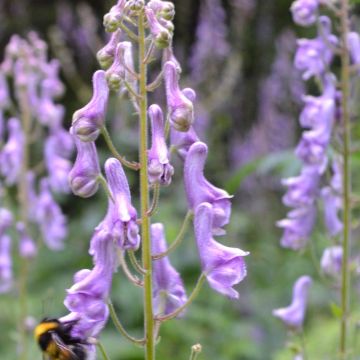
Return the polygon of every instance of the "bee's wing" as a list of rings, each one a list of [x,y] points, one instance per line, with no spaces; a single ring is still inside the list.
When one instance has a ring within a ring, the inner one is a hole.
[[[77,355],[73,352],[71,348],[65,344],[61,338],[54,332],[52,332],[52,338],[53,340],[56,344],[65,354],[71,356],[66,360],[79,360]]]

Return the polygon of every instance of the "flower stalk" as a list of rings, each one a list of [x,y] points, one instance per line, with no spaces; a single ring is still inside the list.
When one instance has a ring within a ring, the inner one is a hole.
[[[343,240],[342,244],[343,250],[342,273],[341,280],[341,314],[340,353],[340,359],[345,360],[348,354],[347,348],[349,320],[350,288],[350,279],[349,262],[351,242],[351,205],[350,201],[351,187],[351,177],[350,154],[351,145],[350,120],[349,107],[350,85],[350,62],[349,51],[347,45],[347,41],[349,30],[349,4],[348,0],[341,0],[340,19],[342,45],[341,50],[341,80],[342,102],[343,148],[343,189],[342,193],[343,203]]]

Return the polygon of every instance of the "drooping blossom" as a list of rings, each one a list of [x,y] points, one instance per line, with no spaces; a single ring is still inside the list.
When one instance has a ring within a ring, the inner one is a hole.
[[[321,191],[321,195],[323,202],[324,220],[326,228],[330,236],[335,236],[339,234],[343,228],[343,224],[338,215],[338,211],[342,206],[342,201],[340,195],[334,192],[334,190],[330,187],[324,187]]]
[[[73,167],[70,172],[68,177],[70,186],[74,194],[83,197],[90,197],[97,192],[99,184],[98,178],[100,174],[100,167],[96,147],[94,142],[83,142],[74,135],[74,139],[77,149],[77,156]]]
[[[107,214],[102,224],[102,227],[107,228],[120,248],[125,250],[130,249],[138,249],[140,242],[139,229],[136,222],[137,218],[137,214],[136,210],[131,203],[131,196],[129,187],[125,173],[119,161],[114,158],[109,158],[105,163],[105,173],[112,199],[109,199],[108,210]]]
[[[167,147],[165,139],[165,133],[163,115],[161,108],[158,105],[154,104],[149,107],[148,114],[151,121],[151,129],[152,133],[151,142],[152,145],[148,152],[148,167],[149,183],[151,184],[158,183],[166,186],[170,184],[174,170],[169,160]]]
[[[169,113],[170,124],[178,131],[188,131],[194,120],[193,104],[183,93],[180,89],[178,81],[178,74],[176,64],[170,61],[169,61],[164,64],[163,71],[164,69],[164,75],[166,91],[166,96]]]
[[[0,236],[0,294],[6,293],[6,292],[10,291],[13,285],[13,272],[12,268],[11,245],[11,239],[9,235],[2,233]]]
[[[325,16],[321,16],[319,19],[319,34],[317,38],[311,39],[300,39],[297,41],[298,47],[295,56],[294,64],[295,68],[303,72],[303,79],[306,80],[313,76],[321,77],[325,73],[333,58],[334,52],[332,47],[336,47],[338,40],[336,36],[331,33],[331,20]]]
[[[291,6],[291,10],[294,22],[302,26],[309,26],[315,23],[317,16],[317,12],[319,5],[319,0],[295,0]]]
[[[147,5],[148,8],[152,9],[156,16],[158,16],[158,17],[166,20],[169,21],[173,20],[173,19],[175,15],[175,9],[174,4],[170,1],[154,0],[150,0]]]
[[[47,178],[43,178],[40,183],[40,192],[38,197],[37,210],[37,221],[39,225],[44,242],[51,250],[58,250],[62,249],[64,245],[63,242],[67,234],[67,222],[66,218],[62,212],[60,206],[55,201],[51,193],[49,181]]]
[[[30,259],[34,258],[37,254],[37,247],[34,241],[29,235],[27,231],[23,222],[17,222],[16,227],[19,239],[19,253],[21,257]]]
[[[105,14],[103,22],[106,31],[109,32],[115,32],[118,28],[122,19],[125,14],[125,10],[126,0],[118,0],[117,4],[113,6],[107,14]]]
[[[320,264],[321,266],[322,271],[326,274],[335,277],[339,277],[341,273],[343,253],[343,250],[341,246],[333,246],[325,249],[322,256]]]
[[[160,49],[163,49],[167,47],[171,44],[172,35],[170,31],[164,26],[160,22],[158,18],[156,16],[154,12],[150,7],[146,7],[145,9],[145,13],[149,26],[150,30],[155,46]]]
[[[187,300],[185,289],[180,275],[171,264],[167,256],[153,261],[153,294],[155,314],[160,315],[160,314],[165,315],[171,313],[184,304]],[[164,231],[164,226],[160,223],[151,224],[152,254],[154,255],[164,253],[167,249]]]
[[[273,315],[279,318],[286,326],[295,330],[299,330],[302,328],[305,316],[306,308],[307,308],[308,294],[309,289],[312,283],[312,280],[310,276],[301,276],[295,283],[293,289],[292,303],[288,307],[284,308],[280,308],[273,311]]]
[[[20,121],[16,118],[10,118],[8,122],[8,139],[6,143],[0,153],[0,169],[2,174],[5,178],[6,185],[13,185],[18,179],[21,169],[23,159],[24,137],[23,131],[21,127]]]
[[[109,94],[109,90],[106,79],[104,70],[97,70],[93,76],[93,95],[89,103],[79,110],[74,113],[72,123],[74,134],[78,136],[83,141],[95,141],[99,135],[101,127],[104,125],[107,105]]]
[[[106,69],[110,68],[111,64],[113,63],[116,51],[117,45],[120,41],[121,37],[121,32],[122,31],[118,30],[113,33],[112,33],[110,38],[107,44],[101,49],[97,52],[97,58],[99,63],[102,68],[106,70]]]
[[[195,142],[190,148],[187,154],[184,166],[184,180],[186,193],[189,205],[189,207],[195,211],[200,204],[205,202],[212,204],[213,217],[212,222],[214,235],[221,235],[226,233],[222,228],[229,222],[231,211],[231,204],[230,199],[233,197],[226,192],[226,191],[216,187],[206,180],[204,173],[204,169],[208,151],[206,144],[202,142]]]
[[[197,206],[195,213],[194,225],[196,241],[201,262],[202,269],[206,276],[209,285],[215,290],[220,293],[235,299],[239,297],[238,292],[232,287],[244,279],[246,275],[246,266],[243,257],[249,254],[249,253],[237,248],[233,248],[227,247],[215,241],[212,236],[212,232],[214,216],[214,208],[210,203],[204,202]]]

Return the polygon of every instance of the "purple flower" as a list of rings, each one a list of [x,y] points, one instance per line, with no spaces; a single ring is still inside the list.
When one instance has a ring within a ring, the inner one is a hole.
[[[51,98],[46,94],[39,99],[39,103],[37,107],[37,118],[39,122],[43,125],[47,125],[47,126],[51,127],[55,124],[60,124],[64,116],[65,111],[63,105],[55,104]]]
[[[187,300],[185,289],[180,275],[171,264],[167,256],[153,261],[153,293],[155,313],[158,315],[165,315],[171,313],[184,304]],[[151,224],[152,254],[155,255],[165,252],[167,248],[164,232],[164,228],[161,223]]]
[[[281,246],[295,250],[299,250],[306,246],[308,240],[314,226],[316,218],[316,209],[314,205],[308,205],[310,206],[301,207],[293,210],[288,213],[286,219],[281,220],[277,222],[277,226],[284,229],[283,235],[281,239]]]
[[[212,222],[214,235],[221,235],[226,232],[221,228],[225,225],[228,224],[231,212],[231,204],[230,200],[232,197],[224,190],[218,188],[209,183],[204,176],[204,169],[208,151],[205,143],[199,142],[195,142],[190,148],[186,157],[184,168],[184,176],[185,188],[188,201],[189,207],[195,211],[200,204],[206,202],[212,204],[213,217]]]
[[[0,234],[2,234],[12,225],[13,221],[13,216],[11,212],[7,209],[2,207],[1,209],[0,207]]]
[[[60,319],[61,322],[76,321],[72,329],[72,336],[85,340],[90,337],[97,337],[107,321],[109,313],[106,302],[110,291],[113,273],[116,268],[116,250],[112,235],[108,232],[100,225],[96,230],[91,240],[90,253],[93,257],[94,267],[92,270],[84,269],[77,272],[74,277],[74,284],[71,288],[67,290],[67,296],[64,302],[65,306],[69,309],[70,314]]]
[[[308,292],[313,280],[308,276],[301,276],[295,283],[293,289],[293,295],[291,304],[287,307],[273,310],[273,315],[279,318],[283,321],[285,325],[291,328],[296,330],[300,330],[303,324],[306,310],[308,297]]]
[[[121,31],[117,29],[111,36],[109,41],[103,48],[99,50],[97,54],[97,58],[101,67],[104,69],[108,69],[111,65],[113,63],[116,51],[117,44],[120,42],[121,35]]]
[[[9,134],[8,139],[6,143],[0,153],[0,169],[2,174],[5,178],[6,185],[12,185],[18,180],[19,172],[20,174],[23,159],[24,137],[20,122],[17,118],[10,118],[7,125]]]
[[[29,235],[23,222],[19,222],[15,225],[18,233],[19,239],[19,253],[21,257],[30,259],[34,258],[37,254],[37,247],[34,241]]]
[[[11,238],[5,234],[1,234],[0,237],[0,294],[6,293],[12,288],[13,284],[12,258],[11,257]]]
[[[325,274],[335,277],[339,277],[341,273],[342,263],[343,254],[343,250],[341,246],[333,246],[325,249],[322,256],[321,261],[321,268]]]
[[[231,298],[239,298],[239,293],[232,288],[246,277],[246,266],[243,257],[249,254],[249,253],[236,248],[227,247],[215,241],[212,237],[212,233],[214,214],[214,207],[209,203],[205,202],[197,206],[195,213],[194,225],[196,241],[201,262],[202,269],[206,276],[209,285],[215,290]]]
[[[313,204],[317,196],[319,191],[318,186],[319,186],[320,176],[316,167],[312,166],[304,166],[300,176],[296,177],[289,178],[282,181],[284,185],[288,186],[288,190],[283,199],[283,203],[290,207],[297,207],[309,205]]]
[[[176,64],[170,61],[167,61],[164,66],[164,75],[166,90],[167,105],[168,105],[170,121],[171,125],[178,131],[188,131],[194,120],[193,107],[192,103],[183,93],[179,88],[178,79],[178,74]]]
[[[293,19],[296,24],[303,26],[309,26],[315,23],[317,16],[317,12],[319,5],[319,0],[295,0],[290,8],[292,13]]]
[[[10,102],[9,88],[8,85],[6,77],[3,71],[0,70],[0,109],[2,110],[7,108]]]
[[[107,32],[114,32],[117,30],[124,15],[124,11],[126,3],[126,0],[118,0],[117,4],[113,6],[107,14],[105,14],[103,22],[104,27]]]
[[[89,103],[81,109],[76,111],[73,116],[73,122],[72,122],[74,134],[78,136],[83,141],[95,141],[99,134],[100,128],[104,125],[107,105],[109,94],[109,90],[105,76],[105,72],[102,70],[97,70],[93,76],[93,95]]]
[[[347,35],[347,44],[350,54],[352,64],[356,65],[360,65],[360,37],[358,33],[356,32],[349,32]],[[358,74],[360,71],[360,69],[358,69]]]
[[[343,224],[340,220],[338,216],[338,211],[342,206],[341,197],[333,191],[333,189],[329,187],[325,187],[321,190],[321,194],[323,202],[324,219],[326,228],[330,236],[335,236],[339,234],[343,228]]]
[[[329,18],[325,16],[321,16],[319,19],[320,23],[319,28],[320,35],[314,39],[300,39],[297,41],[298,47],[295,56],[294,64],[297,69],[303,72],[303,79],[306,80],[313,76],[321,77],[325,72],[332,60],[334,53],[330,45],[335,47],[337,45],[338,41],[337,37],[331,33],[331,22]]]
[[[166,48],[171,44],[172,36],[171,32],[164,26],[162,25],[155,15],[154,11],[149,7],[145,7],[145,13],[150,29],[151,34],[153,38],[154,43],[157,48],[162,49]]]
[[[137,214],[136,210],[132,205],[130,191],[126,176],[120,162],[114,158],[109,158],[105,164],[105,171],[108,184],[113,200],[109,199],[108,211],[101,227],[107,228],[120,248],[125,250],[130,249],[137,249],[140,243],[140,239],[138,226],[136,222],[137,218]]]
[[[159,183],[166,186],[170,184],[171,180],[174,170],[169,161],[167,145],[166,146],[165,137],[163,115],[161,108],[158,105],[154,104],[149,107],[148,114],[150,118],[151,122],[152,136],[152,145],[148,153],[148,168],[149,182],[150,184]]]
[[[45,161],[48,172],[50,186],[53,191],[61,193],[68,193],[69,191],[68,176],[72,166],[71,162],[67,158],[63,157],[63,144],[56,134],[48,136],[45,142],[44,149]]]
[[[148,8],[152,9],[155,14],[159,17],[169,21],[173,20],[175,14],[175,10],[174,5],[173,3],[169,1],[155,0],[150,0],[147,5]]]
[[[47,63],[42,68],[45,77],[41,82],[41,91],[43,96],[47,96],[52,99],[60,97],[64,92],[64,86],[59,77],[59,73],[61,64],[57,59],[53,59]]]
[[[53,198],[49,188],[49,180],[45,178],[41,180],[40,187],[40,192],[37,205],[37,222],[39,223],[42,236],[46,245],[53,250],[59,250],[63,248],[63,241],[67,234],[67,221],[60,208]]]
[[[77,149],[77,156],[73,167],[70,172],[68,177],[70,186],[74,194],[85,198],[90,197],[96,193],[99,185],[98,178],[100,175],[100,169],[96,147],[94,142],[83,142],[74,135],[74,139]]]

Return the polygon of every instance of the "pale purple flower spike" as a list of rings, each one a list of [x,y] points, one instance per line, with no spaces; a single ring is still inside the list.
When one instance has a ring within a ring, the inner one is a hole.
[[[13,272],[12,268],[11,247],[11,237],[6,234],[1,234],[0,237],[0,294],[6,293],[10,291],[13,285]]]
[[[305,316],[308,298],[308,292],[312,282],[311,276],[301,276],[295,283],[293,289],[292,303],[288,307],[279,309],[273,310],[273,315],[279,318],[288,327],[296,330],[300,330],[302,328]]]

